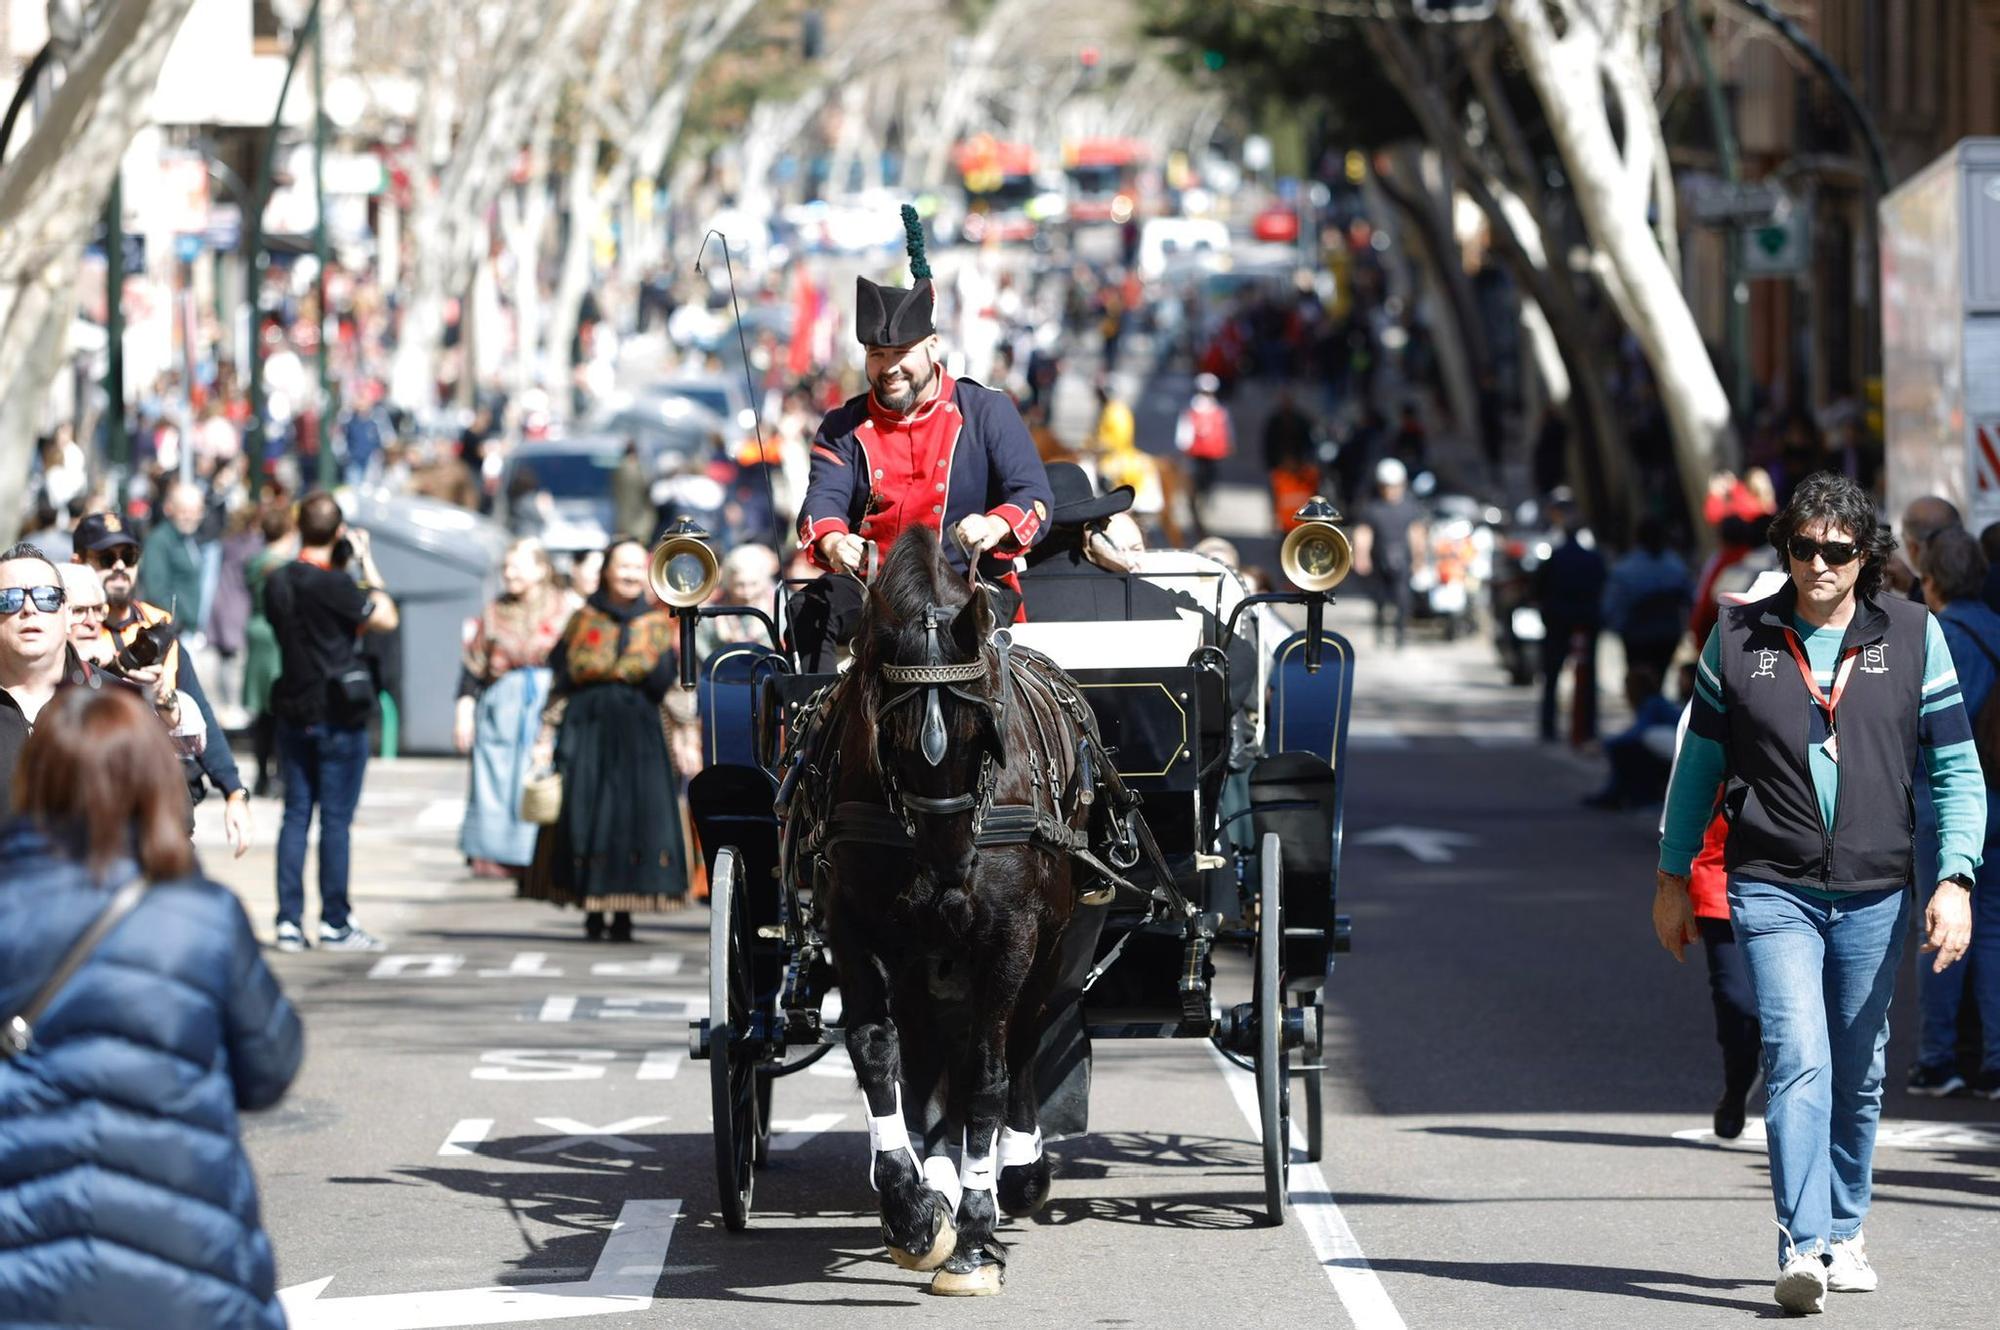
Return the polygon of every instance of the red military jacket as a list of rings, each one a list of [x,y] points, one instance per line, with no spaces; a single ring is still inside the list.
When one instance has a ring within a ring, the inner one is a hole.
[[[902,530],[921,524],[943,535],[969,514],[984,513],[1002,518],[1011,534],[983,560],[986,574],[996,576],[1043,535],[1053,500],[1044,466],[1023,421],[1007,396],[969,380],[955,380],[940,368],[935,393],[908,419],[883,409],[869,392],[848,401],[826,416],[812,444],[810,479],[799,517],[799,540],[815,563],[821,563],[816,544],[830,533],[853,533],[875,542],[885,556]],[[952,565],[964,570],[967,557],[955,540],[942,541]]]

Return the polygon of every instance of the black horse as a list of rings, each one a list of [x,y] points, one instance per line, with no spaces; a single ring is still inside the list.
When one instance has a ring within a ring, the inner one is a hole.
[[[820,906],[840,985],[847,1046],[869,1109],[872,1167],[889,1254],[904,1268],[935,1271],[932,1292],[965,1296],[999,1291],[1006,1249],[994,1234],[999,1212],[1030,1213],[1047,1198],[1051,1168],[1042,1150],[1033,1062],[1057,975],[1061,942],[1090,869],[1087,829],[1109,762],[1103,762],[1088,708],[1059,668],[995,636],[988,594],[950,568],[933,533],[919,527],[901,537],[870,590],[852,668],[828,702],[829,780],[813,801],[828,822]],[[962,1152],[955,1186],[946,1151],[952,1127],[962,1128]]]

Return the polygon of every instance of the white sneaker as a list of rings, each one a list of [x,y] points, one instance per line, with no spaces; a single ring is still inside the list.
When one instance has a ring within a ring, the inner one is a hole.
[[[343,928],[334,929],[322,922],[319,931],[319,945],[323,950],[340,951],[378,952],[385,949],[385,944],[351,922]]]
[[[1794,1249],[1776,1282],[1773,1296],[1778,1304],[1794,1314],[1817,1314],[1824,1311],[1824,1302],[1828,1287],[1827,1268],[1818,1253],[1800,1253]]]
[[[1879,1285],[1879,1276],[1867,1259],[1864,1235],[1857,1232],[1851,1240],[1831,1242],[1831,1260],[1828,1270],[1828,1289],[1835,1292],[1875,1292]]]
[[[276,925],[275,949],[283,953],[299,953],[305,951],[308,945],[303,931],[298,924],[286,922]]]

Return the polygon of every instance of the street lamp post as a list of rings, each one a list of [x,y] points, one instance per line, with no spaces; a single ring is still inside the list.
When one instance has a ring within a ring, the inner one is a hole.
[[[324,170],[329,125],[325,111],[323,43],[319,38],[316,5],[311,34],[314,95],[314,173],[317,334],[318,476],[321,489],[332,489],[335,477],[332,435],[336,404],[329,371],[329,343],[332,325],[327,306],[327,269],[329,258]]]
[[[107,445],[109,455],[118,474],[116,506],[121,509],[130,478],[131,463],[130,442],[126,427],[123,352],[124,321],[122,303],[125,276],[121,162],[114,172],[105,214],[105,243],[107,267],[107,355],[105,380]]]

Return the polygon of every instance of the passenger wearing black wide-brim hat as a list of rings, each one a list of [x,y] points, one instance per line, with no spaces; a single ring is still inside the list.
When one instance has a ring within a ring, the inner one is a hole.
[[[899,534],[915,525],[937,531],[952,565],[966,571],[975,559],[987,580],[1011,588],[1014,561],[1041,539],[1052,505],[1048,479],[1031,436],[1007,394],[949,375],[942,363],[935,321],[936,297],[915,209],[903,208],[913,282],[908,289],[857,279],[855,334],[867,351],[869,390],[828,414],[812,442],[810,479],[800,510],[798,537],[810,560],[830,572],[865,574],[870,543],[884,556]],[[861,591],[853,577],[839,576],[808,585],[793,602],[798,645],[812,667],[831,667],[832,645],[846,641],[859,617]]]

